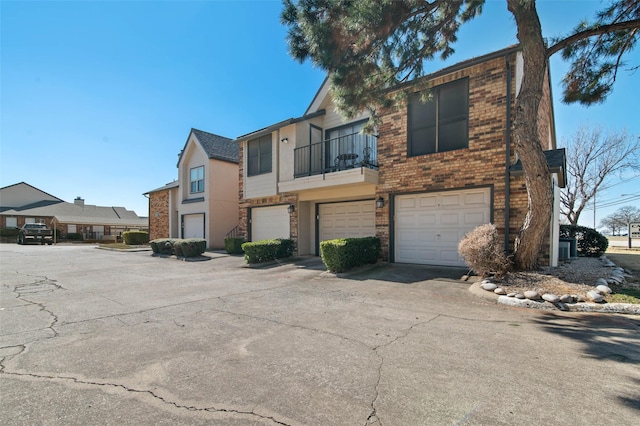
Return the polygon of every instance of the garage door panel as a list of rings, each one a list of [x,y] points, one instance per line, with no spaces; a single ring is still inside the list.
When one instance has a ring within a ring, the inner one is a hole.
[[[479,204],[484,204],[488,206],[489,202],[487,198],[488,193],[487,195],[485,192],[480,192],[476,193],[471,193],[466,195],[464,199],[464,204],[466,205]]]
[[[436,224],[437,222],[437,216],[434,212],[429,214],[423,214],[415,215],[418,217],[418,221],[419,225],[424,226],[431,226]]]
[[[451,225],[455,225],[455,226],[459,225],[460,221],[460,219],[458,213],[450,213],[446,214],[446,213],[441,215],[440,220],[440,224],[446,226]]]
[[[417,199],[405,199],[407,198],[398,200],[397,204],[398,210],[407,209],[411,209],[415,208],[416,203]]]
[[[486,213],[484,212],[469,212],[464,214],[464,224],[488,223],[488,217]]]
[[[419,201],[418,205],[421,207],[433,207],[437,206],[438,201],[437,197],[433,196],[421,196],[423,197],[419,197]],[[415,202],[414,205],[415,207]]]
[[[442,231],[437,235],[439,235],[438,240],[439,242],[444,244],[446,243],[450,244],[453,243],[457,244],[459,242],[462,232],[459,232],[456,230],[452,231]]]
[[[457,206],[461,204],[460,196],[458,195],[444,195],[446,196],[442,196],[441,206],[449,206],[449,207],[453,206]]]
[[[464,262],[458,253],[458,244],[465,234],[479,225],[490,222],[490,192],[489,188],[436,193],[404,195],[396,197],[395,201],[394,250],[396,262],[457,266],[465,266]]]

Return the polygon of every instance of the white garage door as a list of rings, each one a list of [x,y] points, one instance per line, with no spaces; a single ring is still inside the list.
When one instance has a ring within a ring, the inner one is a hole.
[[[467,266],[458,253],[458,244],[465,234],[479,225],[490,222],[490,189],[479,189],[417,194],[397,196],[395,200],[395,262],[450,266]]]
[[[290,217],[286,206],[275,206],[271,207],[252,208],[251,212],[251,240],[255,242],[260,240],[280,238],[290,239]]]
[[[205,238],[204,221],[204,214],[189,214],[187,215],[183,215],[183,238]]]
[[[339,238],[376,236],[375,223],[375,203],[372,199],[365,201],[322,204],[319,207],[319,236],[321,241]]]

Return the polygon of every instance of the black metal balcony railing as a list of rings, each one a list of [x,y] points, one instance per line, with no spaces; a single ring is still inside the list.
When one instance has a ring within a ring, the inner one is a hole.
[[[355,133],[301,147],[295,148],[294,153],[294,177],[310,176],[325,173],[329,173],[356,167],[365,167],[377,169],[377,136]]]

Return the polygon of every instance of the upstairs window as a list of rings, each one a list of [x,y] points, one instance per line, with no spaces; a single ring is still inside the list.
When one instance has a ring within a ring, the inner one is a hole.
[[[200,166],[195,168],[190,169],[190,193],[199,193],[204,192],[204,166]]]
[[[247,176],[253,176],[272,172],[272,145],[271,134],[269,134],[256,139],[248,141],[247,166]]]
[[[467,78],[435,87],[431,89],[431,98],[425,101],[421,101],[421,93],[410,94],[408,108],[408,156],[415,156],[455,150],[464,148],[468,148],[468,133],[469,99],[468,80]]]

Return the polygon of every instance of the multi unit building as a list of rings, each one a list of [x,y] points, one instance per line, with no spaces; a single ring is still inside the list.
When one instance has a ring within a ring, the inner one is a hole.
[[[378,236],[382,243],[382,258],[391,262],[452,266],[466,266],[456,250],[464,234],[481,224],[494,223],[503,235],[505,250],[510,251],[527,211],[528,200],[521,166],[515,152],[510,132],[514,103],[522,83],[522,56],[519,48],[515,46],[462,62],[424,77],[419,83],[428,83],[429,96],[423,96],[416,81],[393,89],[406,92],[404,104],[380,112],[381,121],[373,135],[361,132],[369,117],[366,113],[346,121],[336,112],[326,80],[301,117],[287,119],[239,137],[233,142],[238,146],[237,182],[240,219],[229,223],[222,232],[226,232],[238,225],[237,233],[252,241],[271,238],[292,238],[298,255],[319,255],[320,241],[343,237]],[[548,159],[556,198],[545,250],[540,255],[541,263],[556,264],[558,255],[559,190],[565,182],[564,151],[556,149],[551,89],[547,78],[539,115],[539,135]],[[180,169],[178,184],[173,183],[157,190],[179,204],[201,203],[213,207],[217,201],[193,194],[193,177],[185,170],[193,170],[195,162]],[[201,218],[205,229],[218,221],[204,214]],[[175,220],[187,234],[184,216],[181,212]],[[150,227],[161,212],[150,211]],[[169,220],[170,235],[177,231]],[[208,173],[219,167],[212,163]]]

